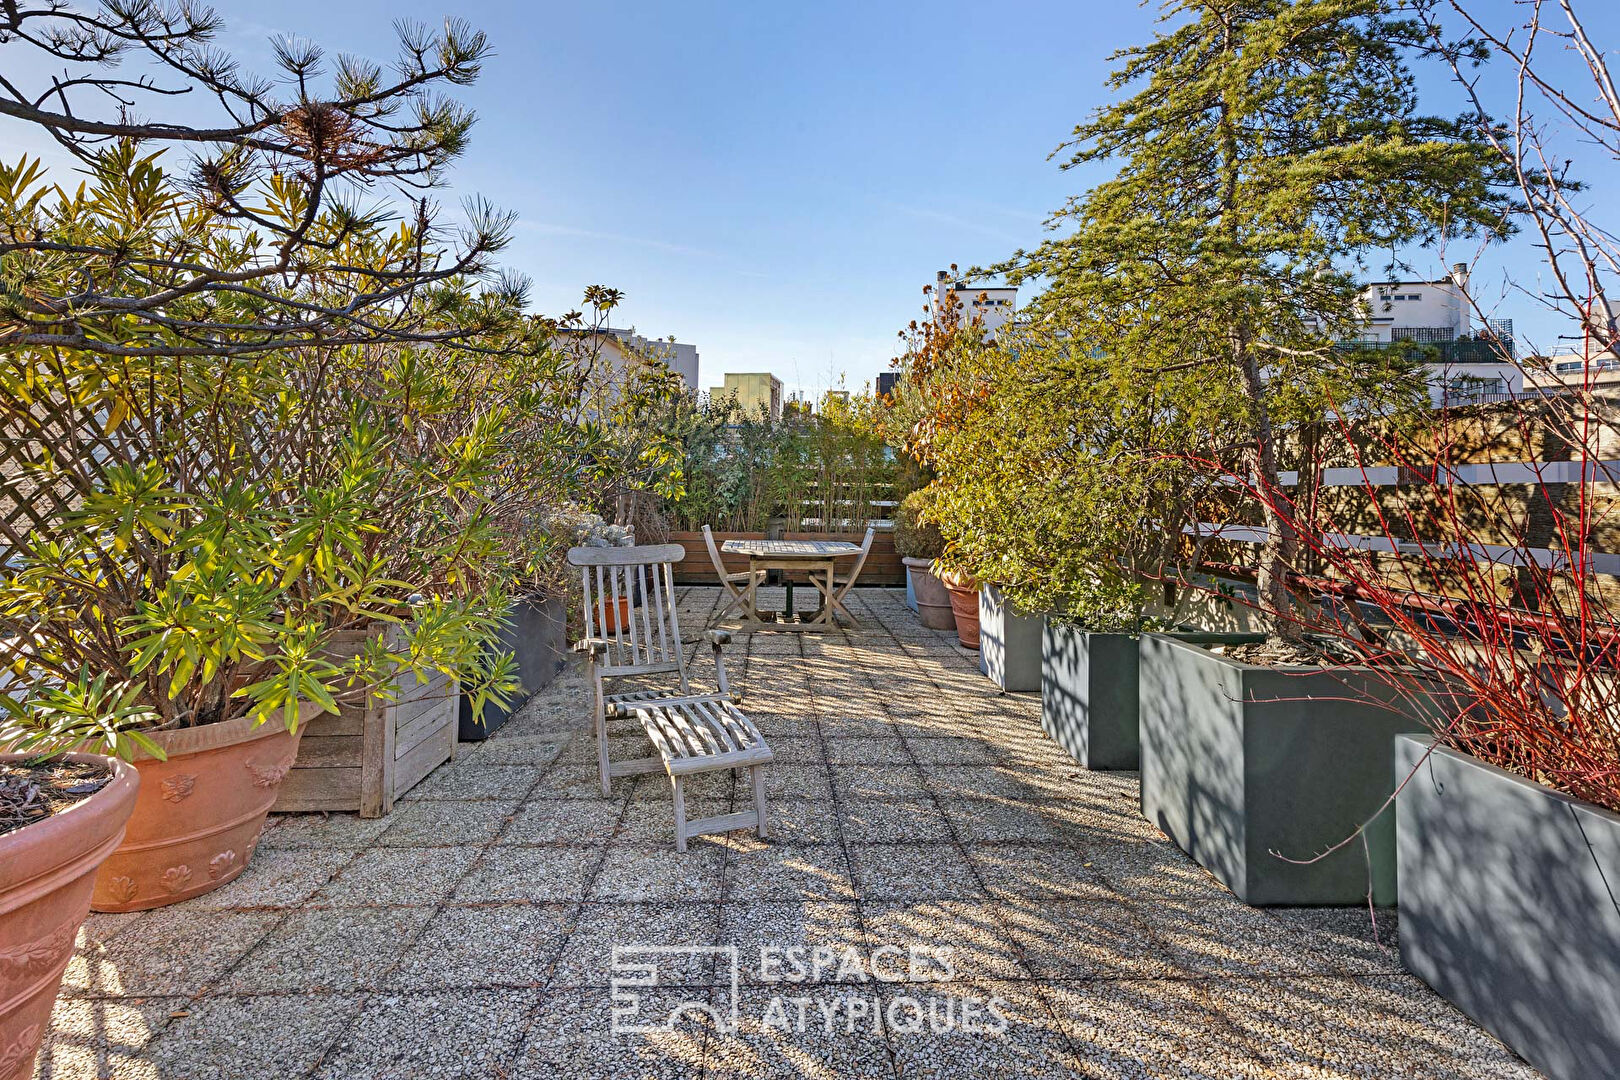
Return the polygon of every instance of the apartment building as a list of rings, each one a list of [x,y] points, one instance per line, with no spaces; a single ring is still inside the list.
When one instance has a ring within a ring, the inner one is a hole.
[[[733,395],[744,411],[752,416],[763,412],[773,420],[780,420],[783,409],[783,383],[769,372],[750,373],[726,373],[723,377],[723,386],[710,388],[710,397],[716,400]]]

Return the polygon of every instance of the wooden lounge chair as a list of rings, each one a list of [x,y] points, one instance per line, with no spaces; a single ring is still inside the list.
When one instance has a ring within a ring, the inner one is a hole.
[[[609,796],[613,777],[661,771],[669,776],[673,791],[676,850],[685,852],[689,836],[753,827],[764,838],[768,827],[762,769],[774,756],[756,727],[738,707],[729,688],[722,653],[731,635],[718,629],[705,632],[716,663],[717,692],[694,692],[688,679],[686,655],[680,639],[672,567],[686,555],[682,545],[655,546],[570,549],[567,559],[582,572],[585,637],[574,647],[590,657],[593,695],[593,730],[597,742],[600,788]],[[691,774],[747,768],[753,793],[753,809],[690,821],[686,820],[684,780]],[[607,720],[625,717],[638,719],[657,752],[655,756],[614,762],[609,760]],[[661,676],[674,676],[674,688],[607,693],[608,682]]]
[[[746,609],[748,588],[764,581],[767,572],[762,570],[756,571],[728,572],[709,525],[703,525],[702,531],[709,556],[722,588],[729,594],[727,601],[710,622],[722,622],[732,610],[740,607]]]

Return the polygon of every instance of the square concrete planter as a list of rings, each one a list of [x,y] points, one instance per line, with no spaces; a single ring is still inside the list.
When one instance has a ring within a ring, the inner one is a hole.
[[[1049,617],[1043,631],[1041,653],[1042,728],[1082,767],[1103,770],[1136,770],[1140,763],[1138,696],[1139,635],[1092,633]]]
[[[548,686],[562,669],[567,660],[566,621],[566,599],[561,596],[549,596],[516,602],[507,615],[509,622],[497,638],[499,647],[514,654],[522,687],[504,710],[492,704],[485,707],[481,724],[474,715],[470,697],[462,695],[459,703],[458,736],[461,741],[478,741],[486,738],[504,724],[532,695]]]
[[[1250,905],[1359,905],[1365,903],[1370,881],[1376,903],[1395,902],[1395,831],[1392,811],[1382,813],[1366,831],[1367,853],[1357,841],[1314,863],[1305,866],[1277,857],[1308,858],[1342,841],[1372,817],[1393,790],[1393,739],[1396,734],[1423,730],[1424,724],[1364,699],[1395,701],[1395,693],[1371,680],[1356,680],[1355,672],[1246,665],[1226,659],[1195,643],[1149,634],[1141,642],[1139,668],[1142,813]]]
[[[1042,629],[1044,616],[1023,614],[1006,601],[998,587],[986,584],[979,592],[980,670],[1003,690],[1017,692],[1037,691],[1041,688],[1042,668]]]
[[[1461,754],[1440,748],[1424,760],[1428,738],[1402,737],[1395,740],[1395,777],[1403,779],[1417,770],[1398,796],[1400,952],[1405,966],[1553,1080],[1593,1080],[1615,1076],[1620,1068],[1620,816]]]

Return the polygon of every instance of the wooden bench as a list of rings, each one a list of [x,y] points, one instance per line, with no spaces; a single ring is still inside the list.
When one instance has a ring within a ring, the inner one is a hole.
[[[727,682],[722,649],[731,640],[728,632],[713,630],[705,632],[716,662],[716,693],[694,693],[688,679],[685,652],[680,639],[672,568],[685,554],[680,544],[623,548],[574,548],[569,551],[569,562],[582,569],[585,636],[575,647],[589,655],[592,673],[594,722],[601,789],[608,796],[614,777],[664,771],[672,783],[676,850],[686,851],[688,837],[752,827],[762,838],[768,834],[763,769],[774,757],[757,728],[738,707]],[[754,802],[751,810],[688,821],[685,806],[685,777],[703,773],[747,769]],[[633,717],[640,723],[656,751],[656,756],[610,762],[606,721],[611,717]],[[606,693],[606,681],[670,674],[679,685],[672,691],[642,689],[614,694]]]

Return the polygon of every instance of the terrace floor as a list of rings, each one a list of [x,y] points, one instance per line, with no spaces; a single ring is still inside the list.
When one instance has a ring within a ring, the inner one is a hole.
[[[1040,730],[1038,695],[999,695],[949,636],[922,629],[895,591],[858,590],[853,604],[866,629],[818,636],[758,633],[730,647],[751,713],[778,754],[768,773],[775,834],[768,843],[744,833],[698,839],[684,856],[673,852],[668,782],[654,776],[617,782],[612,799],[598,797],[582,670],[574,667],[489,740],[464,747],[384,820],[302,814],[274,819],[247,874],[219,892],[162,910],[89,919],[40,1058],[41,1078],[688,1077],[1285,1077],[1530,1078],[1539,1075],[1400,968],[1393,914],[1338,910],[1254,910],[1240,903],[1137,815],[1137,777],[1080,771]],[[738,1026],[688,1016],[666,1033],[611,1034],[613,946],[737,946],[739,979],[734,995],[729,951],[700,949],[662,959],[658,988],[640,991],[642,1014],[663,1017],[683,1001],[709,1002],[723,1020],[736,1000]],[[807,983],[772,983],[758,960],[760,947],[827,946],[844,966]],[[951,979],[911,983],[860,980],[869,958],[896,972],[887,944],[951,966]],[[694,785],[692,817],[727,811],[734,785],[708,776]],[[683,590],[684,636],[696,640],[718,590]]]

